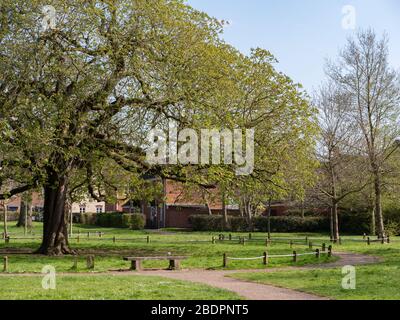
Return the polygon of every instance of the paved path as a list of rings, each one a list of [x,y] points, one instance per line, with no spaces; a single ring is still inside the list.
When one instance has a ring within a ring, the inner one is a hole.
[[[339,257],[339,260],[331,263],[315,265],[309,265],[302,267],[276,268],[267,269],[262,271],[256,270],[240,270],[218,271],[196,270],[170,271],[156,270],[158,271],[124,272],[92,273],[63,273],[58,275],[89,276],[100,276],[104,275],[125,276],[135,276],[139,275],[152,276],[159,276],[172,279],[199,283],[231,291],[248,300],[329,300],[326,298],[289,289],[281,288],[275,286],[253,283],[227,277],[232,274],[239,273],[274,272],[292,270],[322,269],[339,267],[347,265],[352,265],[354,266],[378,263],[382,260],[377,257],[358,254],[336,252],[335,256]],[[40,274],[4,274],[0,273],[0,276],[40,276]]]
[[[376,257],[358,254],[344,253],[337,253],[334,255],[339,257],[338,261],[331,263],[316,265],[311,265],[303,267],[279,268],[274,268],[261,271],[253,270],[214,271],[197,270],[179,271],[174,272],[168,271],[143,271],[138,274],[145,275],[161,276],[163,277],[205,284],[214,287],[225,289],[236,293],[245,299],[254,300],[329,300],[326,298],[293,290],[267,285],[254,283],[228,277],[230,274],[252,272],[273,272],[287,270],[301,270],[339,267],[347,265],[360,265],[371,264],[380,262],[380,259]]]

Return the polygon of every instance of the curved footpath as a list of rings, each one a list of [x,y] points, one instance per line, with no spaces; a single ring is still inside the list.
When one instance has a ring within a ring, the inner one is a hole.
[[[119,276],[136,275],[155,276],[204,284],[209,286],[228,290],[236,293],[245,299],[252,300],[329,300],[328,298],[274,286],[254,283],[228,277],[230,274],[252,272],[252,273],[273,272],[292,270],[322,269],[340,267],[348,265],[357,266],[378,263],[382,261],[380,258],[372,256],[359,254],[338,252],[334,254],[340,259],[331,263],[315,265],[309,265],[301,267],[278,268],[274,268],[263,270],[232,270],[226,271],[222,270],[218,271],[196,270],[171,271],[161,270],[154,271],[152,270],[137,272],[116,272],[116,271],[105,273],[59,273],[59,275],[88,276],[95,276],[110,275]],[[42,274],[34,273],[22,273],[16,274],[4,273],[0,273],[0,277],[5,276],[39,276]]]
[[[310,265],[303,267],[279,268],[263,270],[264,271],[250,270],[216,271],[197,270],[181,271],[170,272],[172,271],[143,271],[138,274],[146,275],[160,276],[177,280],[182,280],[205,284],[210,286],[228,290],[236,293],[243,298],[250,300],[330,300],[327,298],[318,296],[297,291],[268,285],[253,283],[227,277],[229,275],[237,273],[252,272],[273,272],[287,270],[302,270],[340,267],[348,265],[356,266],[377,263],[381,261],[379,258],[365,255],[348,253],[335,253],[340,259],[335,262],[318,265]]]

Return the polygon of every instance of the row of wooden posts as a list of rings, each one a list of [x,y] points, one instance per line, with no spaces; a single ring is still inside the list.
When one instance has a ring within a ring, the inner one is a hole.
[[[264,252],[263,255],[262,260],[263,258],[263,264],[267,266],[269,263],[269,259],[277,257],[273,255],[269,257],[268,252]],[[229,258],[225,252],[223,255],[223,266],[225,269],[228,265],[228,262]],[[297,251],[293,251],[292,258],[293,258],[293,262],[296,263],[298,259],[298,256],[300,256],[303,254],[298,254]],[[315,254],[316,258],[319,259],[321,255],[321,253],[320,249],[316,249]],[[332,257],[332,246],[328,246],[328,257]],[[240,260],[244,261],[249,259],[246,258],[240,259],[241,258],[237,258],[235,260]],[[326,252],[326,248],[322,248],[322,252]]]
[[[95,256],[91,255],[90,255],[86,257],[86,263],[87,269],[92,270],[95,268]],[[3,272],[8,272],[9,268],[9,258],[6,256],[4,256],[3,259]],[[77,270],[78,266],[78,257],[76,256],[74,256],[73,265],[71,269],[72,270]]]

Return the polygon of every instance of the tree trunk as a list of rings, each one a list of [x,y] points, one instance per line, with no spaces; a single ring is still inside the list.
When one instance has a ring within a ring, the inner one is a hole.
[[[224,229],[227,229],[229,225],[228,214],[228,212],[226,204],[226,197],[224,192],[223,191],[222,200],[223,217],[223,218]]]
[[[268,203],[267,220],[267,227],[268,239],[271,239],[271,220],[272,204],[272,200],[270,199]]]
[[[370,234],[372,235],[376,235],[376,216],[375,211],[376,209],[374,205],[373,206],[371,212],[371,227]]]
[[[212,216],[213,215],[212,212],[209,202],[210,201],[206,201],[206,205],[208,212],[209,216]]]
[[[340,236],[339,227],[338,210],[338,205],[335,201],[332,208],[334,223],[333,222],[334,228],[334,241],[337,242],[339,241]]]
[[[330,230],[331,238],[333,241],[335,237],[334,232],[334,214],[333,210],[334,212],[333,206],[331,206],[330,211]]]
[[[27,227],[28,229],[32,229],[33,225],[32,220],[32,216],[30,213],[30,208],[31,204],[30,202],[24,194],[21,199],[20,213],[19,216],[18,221],[16,226],[19,227]]]
[[[382,191],[381,178],[379,172],[374,172],[375,178],[374,188],[375,194],[375,213],[377,221],[378,233],[378,234],[380,238],[384,238],[385,236],[385,232],[383,216],[382,207]]]
[[[7,206],[5,202],[3,202],[4,216],[4,233],[3,235],[5,240],[8,234],[8,217]]]
[[[52,172],[49,176],[46,184],[44,187],[44,213],[43,238],[41,246],[38,251],[38,253],[48,255],[54,255],[73,254],[74,252],[69,248],[68,237],[68,221],[67,223],[68,216],[67,212],[68,208],[66,205],[67,193],[67,177],[59,177],[56,172]]]

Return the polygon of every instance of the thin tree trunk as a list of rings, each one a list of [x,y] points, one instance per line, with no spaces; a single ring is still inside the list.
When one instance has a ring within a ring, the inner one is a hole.
[[[376,216],[375,211],[376,209],[374,204],[371,211],[371,227],[370,234],[372,235],[376,235]]]
[[[8,233],[8,213],[7,206],[5,202],[3,202],[4,214],[4,233],[3,235],[4,239],[7,237]]]
[[[305,217],[305,204],[303,200],[301,203],[301,218],[304,219]]]
[[[228,227],[229,222],[228,217],[228,212],[226,204],[226,199],[225,192],[223,192],[222,199],[223,218],[224,229],[227,229]]]
[[[334,241],[337,242],[338,242],[340,237],[339,228],[338,210],[338,205],[335,201],[333,205],[333,209],[334,227]]]
[[[209,202],[210,201],[206,201],[206,206],[210,217],[211,216],[213,215],[212,212]]]
[[[270,198],[268,203],[267,220],[267,227],[268,239],[271,239],[271,221],[272,205],[272,201]]]
[[[16,226],[19,227],[26,229],[28,228],[32,228],[32,217],[28,214],[30,203],[27,196],[25,195],[24,194],[21,198],[21,203],[19,216],[18,221]]]
[[[331,238],[333,241],[335,237],[334,232],[334,215],[333,210],[334,212],[333,206],[331,206],[330,211],[330,230]]]
[[[375,172],[375,182],[374,186],[375,190],[375,211],[377,222],[378,231],[378,235],[381,239],[385,237],[385,230],[383,217],[382,206],[382,189],[381,180],[379,172]]]

